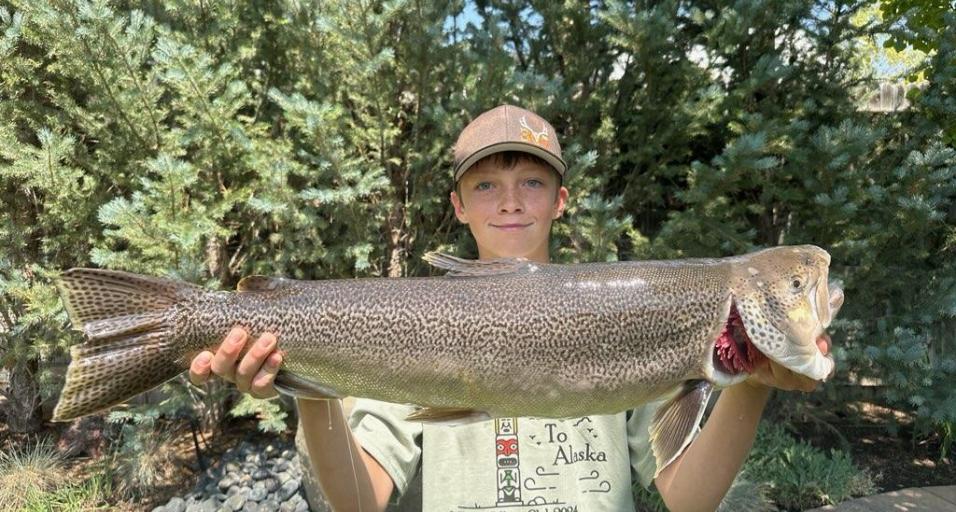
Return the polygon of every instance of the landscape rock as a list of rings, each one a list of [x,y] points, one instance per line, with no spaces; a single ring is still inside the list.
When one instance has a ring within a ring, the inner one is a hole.
[[[237,446],[226,451],[213,466],[201,473],[194,487],[183,495],[173,497],[165,504],[154,508],[153,512],[275,512],[282,510],[292,512],[309,510],[303,487],[303,474],[298,455],[289,443],[275,442],[259,445],[244,441]]]

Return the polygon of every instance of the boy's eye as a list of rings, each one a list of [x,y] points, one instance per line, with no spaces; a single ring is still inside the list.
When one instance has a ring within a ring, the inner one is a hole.
[[[492,188],[492,184],[489,182],[478,182],[480,183],[476,184],[475,189],[479,191],[489,190]]]
[[[531,187],[540,187],[544,185],[543,181],[540,180],[536,178],[532,178],[526,181],[527,185]]]

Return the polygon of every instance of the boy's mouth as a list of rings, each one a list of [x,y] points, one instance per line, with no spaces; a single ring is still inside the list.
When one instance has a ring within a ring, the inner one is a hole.
[[[517,230],[526,228],[532,225],[534,223],[516,223],[496,224],[492,223],[491,226],[498,229],[509,230]]]

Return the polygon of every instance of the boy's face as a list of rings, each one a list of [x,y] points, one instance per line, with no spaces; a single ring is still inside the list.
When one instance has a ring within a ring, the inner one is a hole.
[[[464,173],[459,182],[459,193],[451,192],[451,198],[458,220],[468,225],[477,243],[481,260],[504,257],[524,257],[534,261],[545,262],[549,260],[549,238],[552,221],[560,217],[563,212],[568,195],[568,190],[560,185],[556,172],[548,166],[533,161],[521,160],[512,168],[506,169],[497,164],[496,159],[484,159]]]

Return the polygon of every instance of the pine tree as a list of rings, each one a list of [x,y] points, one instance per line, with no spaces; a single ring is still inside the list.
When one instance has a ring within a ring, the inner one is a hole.
[[[478,113],[506,102],[527,106],[552,121],[562,138],[572,196],[565,219],[555,225],[554,253],[560,262],[733,254],[781,243],[815,243],[832,252],[834,276],[843,279],[848,301],[834,329],[841,383],[864,377],[883,381],[886,391],[867,398],[914,413],[922,430],[956,431],[955,363],[952,356],[956,293],[954,261],[953,50],[954,22],[917,35],[938,50],[925,65],[928,87],[914,94],[912,110],[887,116],[861,112],[856,107],[871,79],[853,54],[859,40],[889,30],[893,21],[861,23],[853,17],[871,4],[862,0],[821,1],[743,0],[729,5],[710,2],[369,1],[108,3],[100,0],[10,1],[0,4],[0,319],[0,363],[11,372],[9,423],[15,430],[34,430],[61,383],[52,367],[80,337],[70,331],[52,282],[58,270],[91,265],[177,277],[212,288],[232,289],[241,276],[255,273],[304,278],[430,275],[419,255],[433,249],[475,257],[475,249],[448,205],[452,145],[459,130]],[[165,390],[167,399],[113,418],[149,422],[158,418],[200,414],[214,422],[223,415],[217,390],[202,399],[180,380]],[[237,411],[260,414],[269,428],[281,428],[283,411],[273,404],[245,402]],[[844,397],[831,391],[826,408],[839,411]]]

